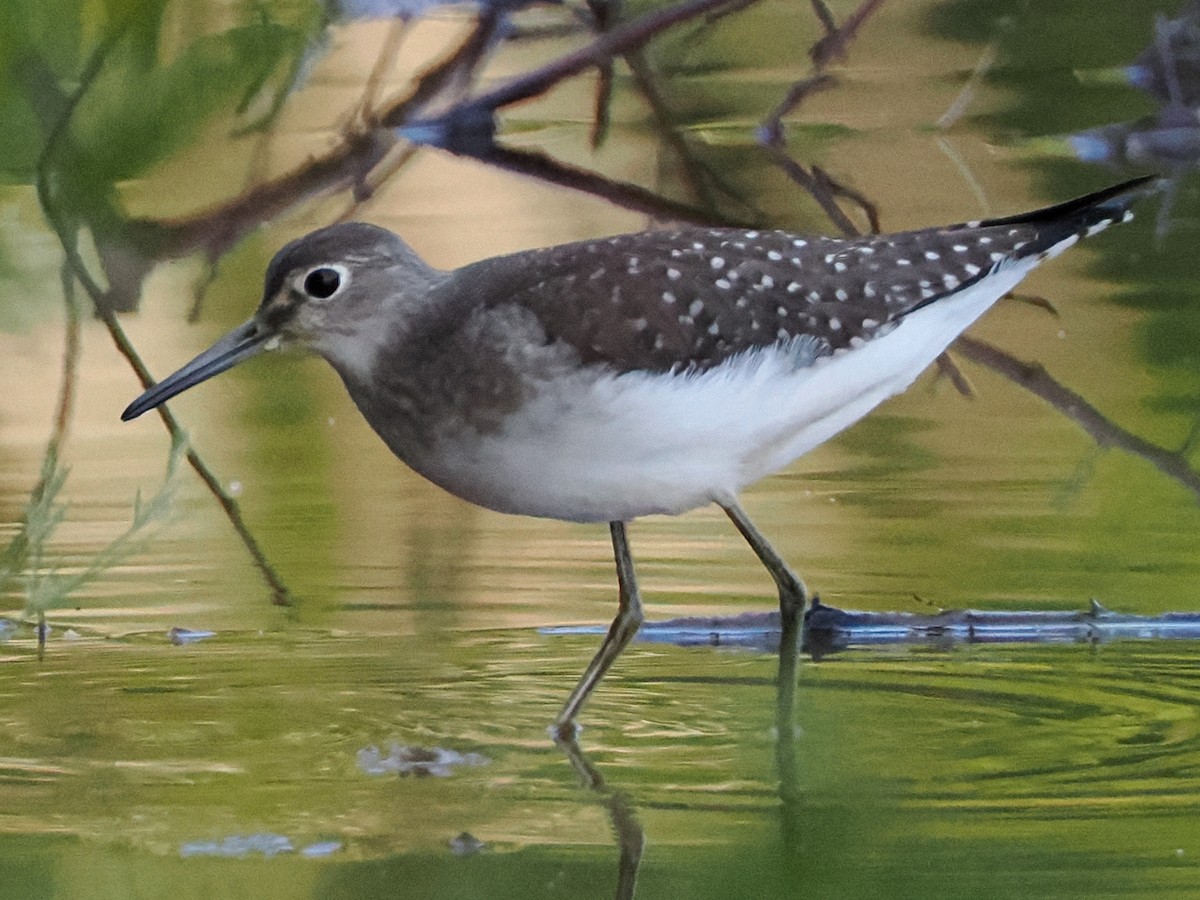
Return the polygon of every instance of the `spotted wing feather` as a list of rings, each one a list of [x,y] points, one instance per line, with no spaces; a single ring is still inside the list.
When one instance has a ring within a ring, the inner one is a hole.
[[[454,273],[455,291],[486,298],[490,306],[514,304],[534,312],[550,340],[572,346],[584,363],[605,365],[616,371],[705,371],[740,353],[780,343],[800,348],[799,365],[859,345],[889,331],[905,315],[982,280],[995,269],[1035,255],[1052,255],[1082,237],[1124,217],[1144,179],[1021,216],[848,240],[804,237],[780,231],[705,229],[637,233],[556,246],[537,251],[485,260]]]

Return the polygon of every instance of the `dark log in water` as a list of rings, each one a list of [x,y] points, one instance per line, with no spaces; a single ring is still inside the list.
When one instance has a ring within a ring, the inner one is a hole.
[[[816,658],[846,649],[882,645],[924,645],[947,646],[975,643],[1096,643],[1117,640],[1200,640],[1200,612],[1169,612],[1150,617],[1111,611],[1094,600],[1086,611],[1005,611],[949,610],[929,614],[843,610],[817,602],[806,612],[802,650]],[[722,617],[685,617],[645,624],[637,637],[638,641],[668,643],[684,646],[724,646],[775,652],[779,646],[780,620],[778,611]],[[603,626],[565,626],[542,629],[547,634],[603,634]]]

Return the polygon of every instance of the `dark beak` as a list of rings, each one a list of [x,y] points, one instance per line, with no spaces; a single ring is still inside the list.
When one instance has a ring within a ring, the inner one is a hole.
[[[232,367],[238,363],[255,355],[264,349],[272,336],[272,332],[260,325],[257,319],[252,319],[219,340],[212,346],[177,371],[150,388],[128,406],[121,415],[122,421],[129,421],[158,406],[180,393]]]

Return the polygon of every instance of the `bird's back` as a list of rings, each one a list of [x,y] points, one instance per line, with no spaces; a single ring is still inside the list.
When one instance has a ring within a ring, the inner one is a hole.
[[[616,372],[706,371],[745,351],[800,337],[812,339],[824,355],[858,346],[888,332],[902,317],[988,278],[995,270],[1056,254],[1078,239],[1123,218],[1148,179],[1139,179],[1076,200],[1013,217],[853,239],[802,236],[782,231],[698,228],[626,234],[487,259],[458,271],[447,288],[483,298],[492,306],[516,304],[535,313],[549,338],[573,347],[583,363],[606,365]]]

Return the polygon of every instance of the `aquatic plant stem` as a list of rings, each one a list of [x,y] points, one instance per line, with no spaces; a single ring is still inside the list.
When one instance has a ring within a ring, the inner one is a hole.
[[[108,53],[125,32],[125,25],[120,25],[98,46],[81,73],[77,87],[68,97],[60,116],[48,136],[37,166],[37,193],[44,215],[60,240],[71,279],[78,282],[90,298],[96,316],[104,325],[117,349],[130,365],[145,388],[154,383],[149,372],[124,332],[106,299],[106,292],[91,275],[80,255],[77,244],[78,230],[67,222],[55,201],[53,186],[54,158],[65,136],[75,109],[99,73]],[[271,590],[273,604],[291,606],[290,591],[269,561],[242,518],[240,508],[194,449],[189,446],[186,455],[188,462],[216,499]],[[174,442],[186,440],[183,430],[167,408],[160,407],[158,412]],[[62,424],[55,433],[60,443],[70,416],[70,397],[60,400],[59,414]],[[44,640],[44,633],[39,626],[39,640]]]

